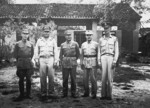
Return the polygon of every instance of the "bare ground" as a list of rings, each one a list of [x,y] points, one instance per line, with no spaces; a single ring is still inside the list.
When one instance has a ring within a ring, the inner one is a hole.
[[[24,101],[20,102],[13,102],[13,99],[17,97],[19,95],[18,84],[18,79],[15,73],[16,73],[16,67],[8,67],[0,69],[0,108],[150,108],[150,65],[146,64],[127,64],[129,65],[124,64],[117,68],[115,73],[113,91],[113,99],[112,101],[104,100],[100,100],[101,84],[100,77],[101,79],[101,73],[99,70],[98,79],[98,88],[97,99],[93,99],[90,97],[84,98],[80,96],[83,94],[82,73],[83,72],[78,69],[79,74],[78,72],[77,79],[77,93],[79,97],[75,99],[70,97],[66,98],[60,98],[62,90],[62,75],[60,71],[56,72],[55,77],[55,88],[57,96],[56,98],[49,98],[48,101],[44,101],[44,102],[40,100],[40,90],[39,73],[36,71],[32,79],[32,95],[33,99],[32,100],[26,99]]]

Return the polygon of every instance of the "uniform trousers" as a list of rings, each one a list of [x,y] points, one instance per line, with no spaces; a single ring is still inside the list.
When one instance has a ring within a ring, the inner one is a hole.
[[[84,87],[85,93],[83,94],[88,95],[89,95],[89,78],[91,82],[91,91],[92,95],[96,95],[97,93],[97,70],[96,66],[91,67],[93,68],[85,68],[84,71],[84,79],[83,77],[84,81],[83,79],[84,83]]]
[[[76,91],[76,66],[71,67],[73,68],[64,68],[62,69],[63,81],[63,93],[64,95],[68,95],[68,82],[69,76],[70,74],[71,82],[71,94],[74,95],[75,95]]]
[[[54,93],[54,70],[55,72],[54,65],[54,57],[53,56],[51,57],[46,58],[40,57],[39,61],[40,65],[40,76],[41,90],[42,95],[47,95],[47,87],[48,89],[48,93],[50,94]],[[47,75],[48,77],[48,85],[47,82]]]
[[[24,96],[24,79],[26,76],[26,92],[27,94],[25,95],[30,96],[31,90],[31,76],[33,73],[33,69],[17,69],[17,73],[16,73],[19,78],[19,87],[20,95],[23,96]]]
[[[108,97],[112,98],[112,92],[113,78],[113,72],[114,70],[112,66],[113,60],[113,56],[111,55],[102,55],[101,57],[102,71],[102,85],[101,96],[104,97]]]

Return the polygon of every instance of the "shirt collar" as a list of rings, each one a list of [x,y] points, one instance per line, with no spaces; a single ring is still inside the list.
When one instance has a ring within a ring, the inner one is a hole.
[[[87,44],[90,44],[92,43],[92,39],[89,43],[88,42],[87,40]]]
[[[25,42],[21,41],[22,46],[23,45],[30,46],[30,42],[28,40]]]
[[[112,35],[110,33],[109,38],[112,38]],[[106,38],[104,34],[103,38]]]
[[[68,43],[66,40],[66,44],[71,44],[72,42],[72,40]]]
[[[44,37],[41,37],[42,42],[43,41],[47,41],[46,40]],[[48,40],[52,40],[54,38],[50,37],[47,39]]]

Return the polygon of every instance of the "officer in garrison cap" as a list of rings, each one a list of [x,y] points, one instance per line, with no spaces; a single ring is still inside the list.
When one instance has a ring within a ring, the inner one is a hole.
[[[86,39],[87,41],[82,44],[81,47],[81,66],[84,71],[84,93],[83,97],[88,97],[89,95],[89,79],[90,77],[92,87],[91,90],[92,93],[91,94],[93,99],[97,98],[96,97],[97,91],[97,61],[98,47],[98,43],[92,40],[93,36],[93,32],[88,30],[84,33],[86,34]]]
[[[76,75],[77,59],[78,59],[80,54],[79,53],[79,47],[78,43],[72,40],[71,33],[70,31],[65,31],[65,34],[66,42],[62,43],[60,49],[60,60],[62,68],[63,84],[63,95],[62,97],[64,98],[68,96],[68,79],[70,74],[71,82],[71,96],[74,98],[78,97],[76,95]]]
[[[48,95],[50,97],[54,96],[55,93],[54,88],[54,75],[55,69],[53,68],[57,65],[58,61],[58,55],[57,55],[58,53],[57,44],[54,38],[52,37],[54,36],[50,36],[51,32],[51,28],[47,25],[43,27],[43,30],[42,37],[38,39],[37,43],[36,44],[34,52],[34,56],[33,58],[35,61],[35,63],[38,67],[39,65],[40,76],[41,92],[41,99],[44,100],[48,99]],[[48,77],[48,84],[47,81],[47,75]],[[47,84],[48,86],[48,92],[47,89]]]
[[[29,35],[29,33],[28,29],[23,29],[21,33],[22,39],[23,40],[18,41],[15,46],[14,55],[17,61],[17,73],[16,73],[19,78],[19,89],[20,93],[19,97],[14,100],[17,101],[21,101],[25,98],[24,89],[24,79],[26,76],[26,98],[31,99],[31,76],[33,73],[33,62],[32,64],[31,59],[33,55],[33,45],[27,40]]]
[[[98,59],[98,63],[102,70],[102,84],[101,95],[101,99],[105,99],[110,100],[112,99],[112,91],[113,79],[113,75],[114,69],[116,65],[117,59],[118,61],[119,52],[118,41],[117,37],[114,36],[110,34],[112,24],[109,22],[104,22],[102,25],[104,29],[105,35],[100,38],[99,41]]]

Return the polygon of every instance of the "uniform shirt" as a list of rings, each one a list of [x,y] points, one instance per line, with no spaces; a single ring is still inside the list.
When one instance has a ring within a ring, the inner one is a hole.
[[[32,66],[31,59],[33,55],[33,51],[34,53],[33,48],[33,44],[32,46],[31,42],[27,41],[25,43],[21,40],[22,41],[17,42],[15,46],[14,55],[17,60],[17,68],[26,69],[34,68]]]
[[[99,52],[98,50],[99,54],[98,52],[99,56],[98,55],[99,58],[98,59],[100,60],[102,55],[109,54],[113,56],[114,58],[114,62],[116,62],[118,58],[119,54],[118,40],[117,37],[111,35],[107,38],[104,36],[100,38],[99,43]]]
[[[57,43],[56,42],[53,38],[49,37],[47,40],[43,37],[39,38],[36,44],[34,52],[34,57],[32,58],[37,59],[39,59],[41,57],[47,57],[54,56],[54,60],[57,61],[58,59],[58,54],[57,56],[58,52],[56,51],[58,51],[57,47]]]
[[[78,59],[80,54],[79,53],[79,47],[78,43],[74,41],[70,41],[69,44],[67,41],[61,44],[60,53],[60,61],[62,62],[62,66],[65,68],[71,68],[76,65],[77,65],[77,59]]]
[[[81,45],[81,64],[85,64],[83,65],[87,68],[92,68],[92,67],[97,65],[97,61],[98,47],[98,43],[94,41],[89,42],[91,43],[85,42]],[[87,57],[85,56],[89,56],[89,57]],[[94,56],[92,57],[90,57],[90,56]]]

